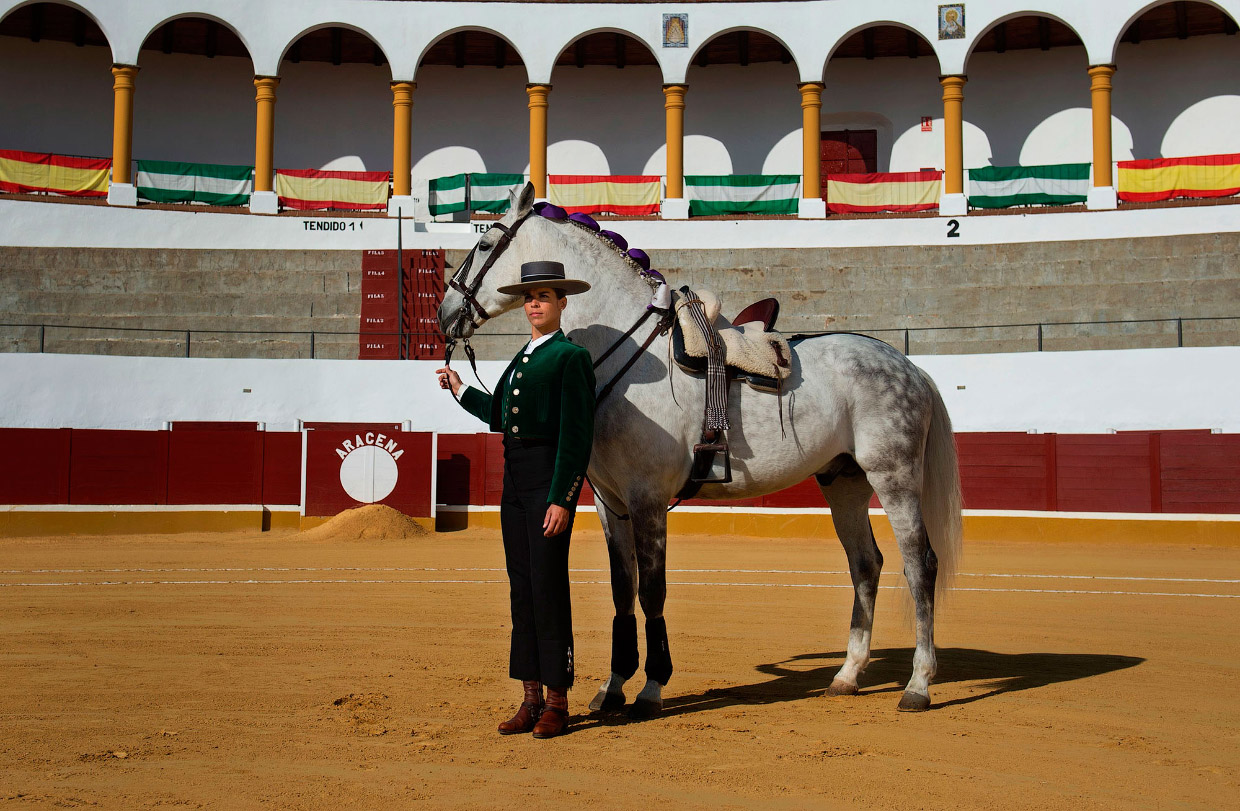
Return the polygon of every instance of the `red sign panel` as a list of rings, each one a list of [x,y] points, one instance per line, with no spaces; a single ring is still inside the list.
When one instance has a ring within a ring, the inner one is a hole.
[[[389,424],[355,425],[349,430],[308,430],[307,438],[305,514],[309,516],[332,516],[344,510],[380,502],[412,517],[433,517],[433,486],[435,461],[433,457],[433,434],[429,432],[401,432]]]

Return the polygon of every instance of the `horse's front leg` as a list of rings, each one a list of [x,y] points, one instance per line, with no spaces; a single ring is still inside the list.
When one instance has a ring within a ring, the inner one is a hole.
[[[666,595],[666,539],[667,516],[665,502],[651,499],[640,505],[633,505],[631,512],[639,575],[638,594],[645,617],[647,656],[644,669],[647,677],[646,684],[636,698],[629,712],[630,717],[637,719],[653,717],[662,711],[662,689],[668,682],[673,670],[665,621],[663,613]]]
[[[615,711],[623,708],[627,702],[622,687],[637,671],[639,660],[635,607],[638,579],[638,572],[632,521],[619,519],[596,495],[595,503],[606,538],[609,555],[612,593],[615,610],[612,633],[611,673],[589,705],[591,711]],[[607,493],[606,503],[617,509],[624,509],[615,496]]]

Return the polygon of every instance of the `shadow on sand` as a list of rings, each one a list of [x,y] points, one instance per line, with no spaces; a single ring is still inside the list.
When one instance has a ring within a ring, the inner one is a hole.
[[[1035,653],[1009,654],[966,648],[937,648],[938,672],[934,683],[939,685],[963,681],[979,681],[986,689],[978,694],[943,702],[935,701],[930,710],[969,703],[1005,693],[1021,691],[1095,676],[1136,666],[1146,661],[1138,657],[1104,654]],[[700,693],[667,697],[660,718],[735,706],[762,705],[806,699],[824,694],[846,655],[843,651],[802,654],[781,662],[759,665],[756,670],[773,678],[744,685],[706,690]],[[871,660],[861,680],[861,694],[900,693],[911,672],[913,648],[886,648],[872,651]],[[590,714],[584,725],[594,721],[601,725],[628,720],[623,715],[609,716]],[[641,672],[633,682],[641,683]]]

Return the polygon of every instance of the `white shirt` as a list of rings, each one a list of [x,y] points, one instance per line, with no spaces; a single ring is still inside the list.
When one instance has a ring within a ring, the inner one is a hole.
[[[526,356],[530,355],[540,346],[549,340],[561,330],[557,330],[542,336],[527,343],[523,351]],[[464,397],[464,390],[471,387],[468,384],[462,387],[460,396]],[[509,383],[511,383],[516,371],[515,367],[509,378]]]

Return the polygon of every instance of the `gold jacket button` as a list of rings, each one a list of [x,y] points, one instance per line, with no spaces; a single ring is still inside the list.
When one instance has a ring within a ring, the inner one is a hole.
[[[520,394],[520,390],[518,389],[513,389],[512,392],[513,396],[516,396]]]
[[[517,371],[516,376],[519,379],[523,377],[523,373]]]
[[[519,408],[514,406],[511,410],[512,413],[515,414],[519,413]]]
[[[529,358],[530,357],[526,356],[522,358],[522,362],[524,363],[528,363],[529,362]]]
[[[513,427],[512,425],[511,432],[514,433],[514,434],[518,432],[518,427],[514,425]]]

